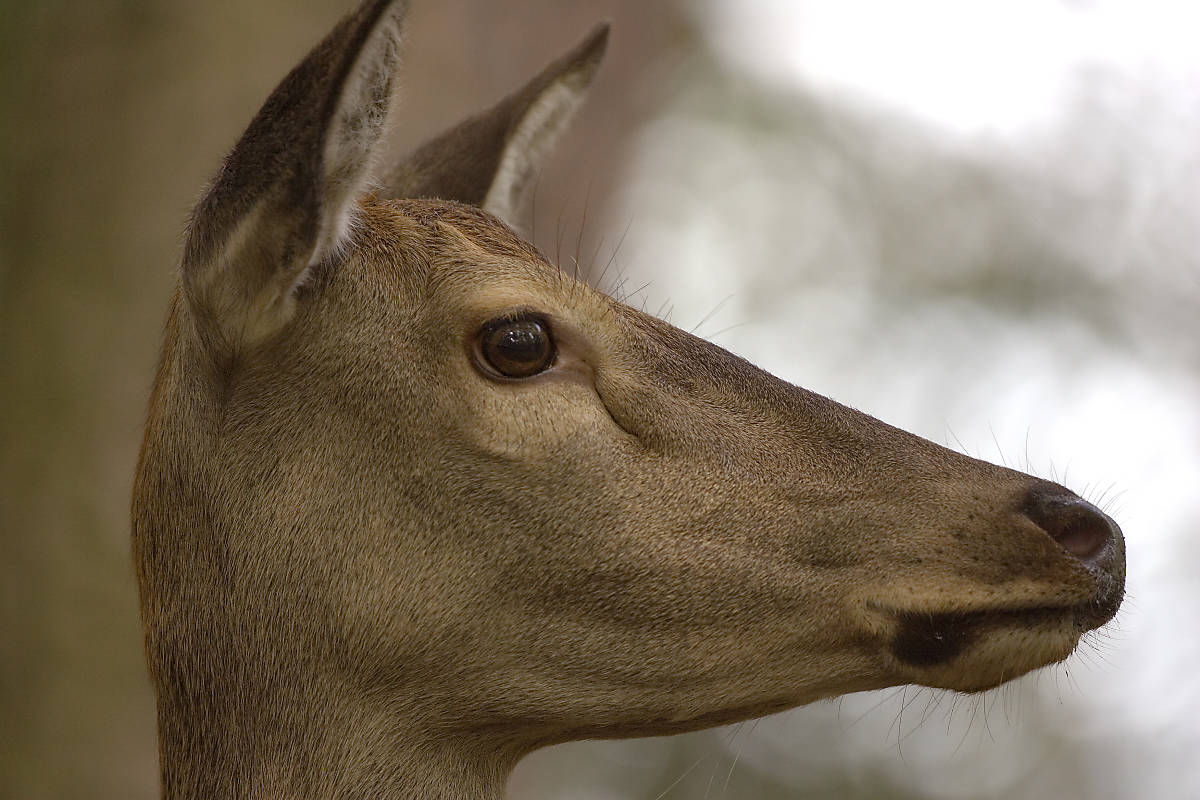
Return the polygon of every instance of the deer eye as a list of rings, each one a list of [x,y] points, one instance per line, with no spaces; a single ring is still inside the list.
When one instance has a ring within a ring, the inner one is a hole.
[[[492,321],[482,328],[478,341],[478,351],[485,366],[506,378],[517,379],[527,378],[542,372],[553,363],[556,353],[546,322],[536,317],[524,316]]]

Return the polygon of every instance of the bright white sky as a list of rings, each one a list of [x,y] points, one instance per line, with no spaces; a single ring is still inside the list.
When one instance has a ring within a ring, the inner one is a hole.
[[[905,0],[741,0],[735,3],[706,0],[707,28],[725,55],[769,80],[792,80],[861,95],[873,102],[898,107],[961,134],[988,131],[1010,133],[1056,119],[1072,82],[1089,67],[1114,71],[1135,81],[1182,89],[1180,100],[1195,109],[1200,102],[1200,40],[1200,4],[1186,0],[1081,0],[1055,3],[1044,0]]]

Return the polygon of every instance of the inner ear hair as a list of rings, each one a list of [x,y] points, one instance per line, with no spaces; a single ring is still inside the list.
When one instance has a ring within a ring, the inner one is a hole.
[[[305,285],[314,266],[334,257],[347,240],[356,203],[371,178],[371,168],[384,131],[399,54],[405,0],[369,0],[345,18],[274,90],[232,151],[193,214],[182,261],[183,294],[201,338],[210,348],[231,353],[270,336],[292,317],[298,287]]]

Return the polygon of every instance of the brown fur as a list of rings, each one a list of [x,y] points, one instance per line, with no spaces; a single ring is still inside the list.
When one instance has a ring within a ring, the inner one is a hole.
[[[342,199],[330,187],[330,138],[345,134],[332,118],[362,69],[329,65],[382,63],[370,49],[388,53],[401,10],[376,0],[345,21],[297,72],[318,89],[305,93],[286,80],[234,154],[197,211],[181,289],[173,300],[134,490],[133,538],[151,674],[157,691],[165,798],[498,798],[515,761],[536,747],[569,739],[671,733],[729,722],[851,691],[914,683],[976,692],[1068,656],[1083,632],[1109,620],[1121,600],[1125,563],[1119,529],[1062,487],[958,454],[775,378],[735,356],[575,282],[493,217],[458,200],[451,187],[499,180],[487,171],[421,184],[444,187],[446,199],[394,200],[404,185]],[[527,381],[494,382],[473,365],[473,338],[484,323],[517,310],[534,310],[548,321],[559,352],[554,367]],[[1082,530],[1099,548],[1082,556],[1061,543]],[[460,170],[456,157],[432,159],[425,149],[419,169]],[[354,88],[362,103],[385,103],[387,87]],[[508,123],[494,125],[496,153],[509,146]],[[313,227],[345,232],[323,248]],[[569,56],[549,74],[580,68]]]

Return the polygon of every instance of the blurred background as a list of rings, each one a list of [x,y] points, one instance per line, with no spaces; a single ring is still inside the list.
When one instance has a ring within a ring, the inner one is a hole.
[[[512,779],[510,798],[1200,798],[1200,271],[1200,13],[1192,2],[869,0],[413,0],[403,98],[393,135],[397,153],[514,87],[606,17],[615,34],[591,101],[537,190],[536,243],[567,267],[578,255],[595,283],[800,384],[956,449],[1061,480],[1108,510],[1124,526],[1129,550],[1129,599],[1117,620],[1066,663],[975,699],[910,688],[847,697],[739,726],[670,739],[571,744],[531,756]],[[128,500],[141,427],[185,217],[198,192],[275,83],[351,4],[347,1],[0,0],[0,798],[156,797],[154,707],[142,659],[135,585],[128,550]]]

